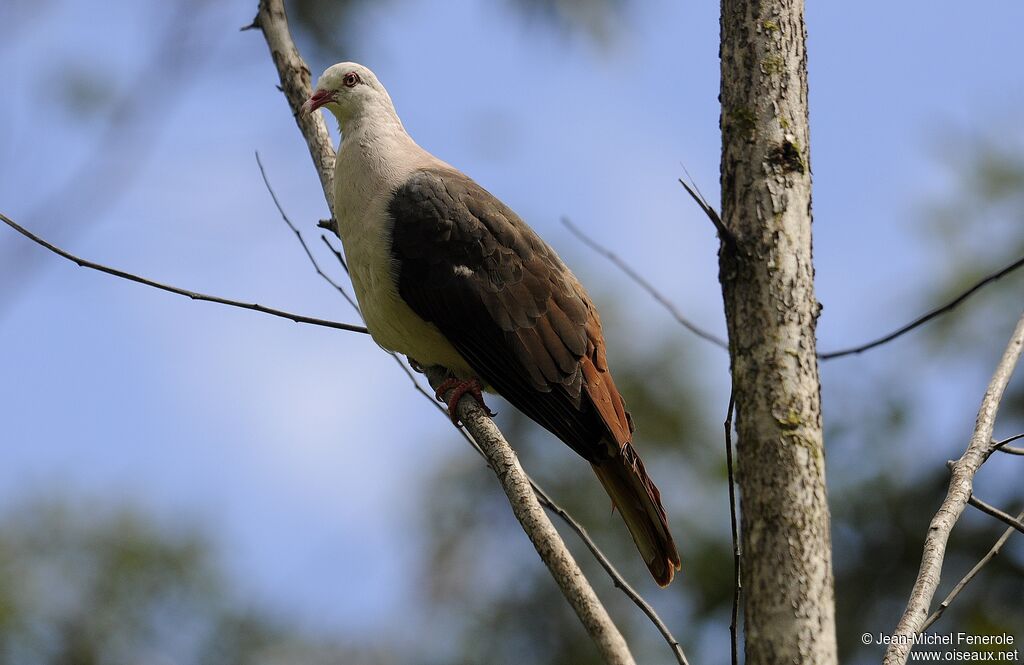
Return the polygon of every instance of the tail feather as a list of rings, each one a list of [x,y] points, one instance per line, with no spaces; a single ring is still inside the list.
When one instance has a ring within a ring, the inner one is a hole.
[[[670,532],[665,511],[662,505],[659,491],[647,474],[642,461],[631,444],[627,443],[621,448],[621,454],[593,465],[594,470],[622,517],[637,547],[656,582],[662,587],[667,586],[681,565],[678,553]]]

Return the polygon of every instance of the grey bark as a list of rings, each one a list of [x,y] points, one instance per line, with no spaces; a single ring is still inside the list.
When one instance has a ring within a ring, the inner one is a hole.
[[[720,253],[720,275],[726,311],[736,409],[738,480],[740,489],[746,662],[750,665],[785,663],[836,663],[836,649],[829,513],[826,498],[820,395],[815,333],[819,307],[814,294],[811,224],[811,185],[807,94],[806,39],[802,0],[721,0],[721,124],[723,143],[721,166],[722,218],[736,243],[723,243]]]
[[[610,665],[636,665],[624,639],[538,501],[528,477],[510,446],[494,423],[471,397],[463,397],[457,406],[457,413],[470,434],[479,444],[508,498],[515,515],[567,600],[585,627],[604,661]],[[300,130],[306,141],[321,181],[326,200],[333,213],[332,181],[335,153],[320,112],[306,117],[298,111],[312,91],[309,70],[292,41],[282,0],[262,0],[252,27],[262,30],[281,80],[281,85]],[[427,368],[428,380],[435,389],[445,377],[440,368]]]
[[[913,637],[922,630],[927,620],[930,606],[939,583],[946,545],[951,531],[972,496],[974,475],[994,450],[992,437],[996,416],[1006,387],[1024,349],[1024,315],[1018,322],[982,400],[971,439],[965,453],[952,465],[950,482],[945,499],[930,523],[924,545],[922,561],[907,607],[894,632],[884,658],[885,665],[901,665],[906,662],[913,645]]]
[[[333,191],[334,151],[328,128],[321,113],[307,114],[300,113],[300,107],[310,95],[312,84],[310,70],[301,56],[291,37],[283,0],[260,1],[257,15],[252,24],[244,29],[261,29],[280,78],[280,89],[284,94],[300,131],[306,142],[322,186],[323,192],[333,219],[334,213]]]

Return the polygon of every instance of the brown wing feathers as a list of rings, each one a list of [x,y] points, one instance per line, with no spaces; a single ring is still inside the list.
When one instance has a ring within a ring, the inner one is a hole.
[[[592,312],[587,328],[593,350],[581,359],[587,394],[612,438],[619,448],[619,454],[601,462],[593,463],[594,471],[621,514],[637,546],[656,581],[662,586],[667,586],[681,565],[678,553],[670,532],[666,514],[661,502],[660,492],[648,475],[642,461],[631,444],[633,424],[608,369],[600,323],[596,310]]]
[[[446,170],[424,170],[415,175],[394,192],[388,209],[394,222],[392,245],[400,295],[419,316],[435,324],[483,380],[515,406],[589,460],[621,514],[656,581],[665,586],[680,564],[658,493],[631,445],[632,423],[608,370],[599,316],[580,285],[556,255],[517,215],[463,174]]]
[[[588,353],[579,359],[585,380],[586,392],[608,431],[610,438],[620,449],[632,440],[632,426],[624,407],[624,402],[616,387],[608,370],[603,337],[599,317],[591,306],[591,313],[586,327],[588,339]]]

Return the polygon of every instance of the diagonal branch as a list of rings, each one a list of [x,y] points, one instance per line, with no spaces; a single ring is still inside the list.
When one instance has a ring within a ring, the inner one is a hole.
[[[342,253],[333,246],[325,234],[321,234],[321,238],[324,244],[328,247],[342,267],[344,271],[348,274],[349,270],[347,263]]]
[[[1009,446],[1008,444],[1014,441],[1024,438],[1024,432],[993,443],[993,450],[1014,455],[1024,455],[1024,448]]]
[[[578,536],[584,543],[618,588],[641,609],[658,630],[669,646],[679,665],[690,665],[680,643],[676,639],[652,606],[628,583],[590,536],[588,532],[563,508],[552,500],[548,494],[531,478],[531,484],[541,504],[550,511],[560,517]]]
[[[1012,528],[1024,533],[1024,522],[983,501],[972,494],[968,501],[970,505],[987,514],[1007,524]]]
[[[634,663],[633,659],[623,638],[541,506],[528,477],[519,463],[516,455],[490,417],[471,397],[463,396],[457,406],[457,415],[485,455],[489,465],[498,478],[517,518],[564,595],[579,617],[607,663]],[[448,376],[442,368],[433,367],[425,370],[429,381],[435,389]]]
[[[907,660],[915,636],[923,629],[933,597],[939,583],[946,546],[951,530],[967,505],[972,493],[974,476],[991,452],[992,434],[997,413],[1006,387],[1024,349],[1024,314],[1019,320],[985,393],[979,410],[975,427],[968,448],[960,459],[953,463],[948,491],[942,505],[930,523],[925,542],[921,566],[906,609],[895,629],[884,659],[885,665],[903,665]]]
[[[939,316],[953,310],[985,286],[1007,275],[1024,266],[1024,256],[1010,264],[986,276],[946,303],[933,309],[907,324],[881,337],[858,346],[820,354],[819,359],[824,360],[829,360],[850,355],[855,355],[887,343],[921,326]]]
[[[367,329],[361,326],[310,317],[256,304],[247,303],[188,290],[162,283],[121,270],[81,258],[54,245],[24,228],[2,213],[0,213],[0,220],[29,239],[56,254],[80,266],[179,295],[195,300],[216,303],[256,311],[296,322],[367,334]]]
[[[587,630],[605,662],[626,665],[634,662],[625,641],[541,507],[529,481],[511,448],[491,419],[470,399],[461,399],[457,406],[457,414],[485,453],[507,496],[515,514],[568,601]],[[318,172],[328,204],[333,202],[331,182],[333,159],[333,149],[320,114],[313,114],[311,123],[298,109],[311,92],[309,71],[292,41],[282,0],[261,0],[253,26],[261,29],[267,42],[290,107],[306,140]],[[428,378],[435,389],[445,378],[442,368],[427,368]]]
[[[363,318],[360,307],[344,288],[324,271],[312,253],[301,233],[287,214],[280,202],[270,182],[257,150],[255,156],[261,177],[268,192],[283,221],[294,234],[309,261],[313,266],[316,273],[336,290],[353,308],[361,319]],[[395,352],[386,352],[410,380],[415,390],[438,410],[447,417],[447,412],[420,384],[415,375]],[[323,242],[335,256],[346,274],[349,274],[348,266],[341,253],[332,246],[325,236],[321,235]],[[480,455],[484,456],[483,450],[460,428],[460,433]]]
[[[655,610],[625,579],[600,548],[581,524],[564,508],[552,499],[548,493],[534,480],[530,477],[530,484],[541,505],[564,521],[580,538],[609,576],[615,586],[639,607],[661,634],[669,646],[679,665],[690,665],[681,645]],[[390,354],[413,383],[414,389],[419,392],[447,421],[449,417],[446,409],[440,404],[421,386],[407,366],[394,354]],[[466,431],[463,425],[456,429],[465,440],[484,460],[490,468],[490,461],[482,448]]]
[[[252,23],[241,30],[258,29],[263,33],[280,79],[279,89],[283,92],[299,129],[306,142],[320,181],[328,207],[334,218],[333,183],[334,151],[326,123],[320,113],[305,114],[300,112],[300,108],[311,92],[311,75],[308,67],[300,55],[291,37],[283,0],[260,0],[258,12]]]
[[[1024,266],[1024,256],[987,275],[948,302],[933,309],[901,327],[883,336],[860,345],[829,352],[818,353],[818,359],[825,361],[861,353],[892,341],[940,316],[953,310],[981,289]],[[594,251],[612,261],[618,268],[647,292],[676,318],[679,323],[702,338],[722,348],[728,348],[726,343],[715,335],[708,333],[686,319],[671,301],[661,293],[626,262],[571,223],[566,217],[563,222],[575,236]],[[696,188],[679,178],[680,183],[698,206],[709,218],[715,226],[723,242],[733,251],[738,247],[735,235],[725,226],[717,212],[704,198]]]
[[[725,225],[718,213],[706,200],[695,183],[692,186],[680,178],[678,181],[710,220],[716,229],[721,240],[729,250],[734,252],[738,249],[738,245],[735,235]],[[688,178],[692,179],[684,166],[682,166]]]
[[[819,360],[826,361],[862,353],[890,342],[924,325],[934,319],[953,310],[984,287],[1010,274],[1024,266],[1024,256],[987,275],[947,302],[933,309],[890,333],[860,345],[834,351],[818,353]],[[698,336],[723,349],[728,349],[727,343],[717,336],[704,330],[687,319],[673,302],[655,287],[635,269],[609,249],[586,234],[569,220],[563,217],[562,222],[578,239],[595,252],[609,260],[628,277],[642,288],[675,318],[677,322]],[[715,210],[705,202],[698,192],[684,181],[679,181],[697,204],[715,222],[723,241],[730,248],[736,248],[735,236],[723,225],[719,228],[720,218]],[[1024,454],[1016,451],[1007,451],[1016,454]]]
[[[284,222],[294,234],[317,273],[337,291],[338,291],[356,312],[360,314],[360,309],[354,300],[348,293],[345,288],[335,281],[323,271],[305,241],[299,230],[289,218],[279,201],[270,183],[257,150],[255,156],[259,170],[265,186]]]
[[[561,221],[581,242],[610,261],[631,279],[645,290],[660,304],[671,313],[678,323],[699,337],[711,343],[724,349],[728,349],[728,343],[719,337],[701,328],[684,317],[677,307],[666,297],[622,259],[610,250],[601,245],[587,235],[566,217],[562,217]]]
[[[932,613],[921,628],[922,633],[938,620],[953,601],[973,579],[993,558],[999,554],[1004,544],[1015,531],[1017,527],[1011,526],[1004,531],[1000,537],[981,560],[963,577],[940,604],[936,611]],[[1024,520],[1024,511],[1018,514],[1017,521]]]
[[[110,112],[104,113],[87,154],[77,160],[75,168],[36,196],[28,211],[19,213],[19,218],[46,235],[62,237],[62,242],[70,242],[97,226],[105,215],[128,191],[157,151],[162,133],[168,125],[167,121],[190,87],[200,80],[200,73],[213,58],[216,47],[215,32],[205,27],[213,24],[209,16],[214,3],[196,2],[166,3],[172,13],[162,19],[163,26],[149,38],[152,46],[141,69],[128,82],[118,80],[120,91],[108,106]],[[0,251],[0,284],[6,285],[16,273],[24,285],[40,267],[28,257],[3,247]],[[138,91],[152,86],[154,81],[159,81],[161,114],[156,120],[149,111],[153,103]],[[8,305],[14,293],[0,290],[0,310]],[[34,132],[20,130],[18,134],[34,139]],[[65,214],[74,211],[74,223],[61,223],[68,221]],[[10,24],[5,31],[5,38],[12,30]],[[19,147],[12,146],[16,155]]]

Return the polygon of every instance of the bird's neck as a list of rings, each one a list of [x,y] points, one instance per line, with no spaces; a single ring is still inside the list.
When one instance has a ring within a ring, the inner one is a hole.
[[[404,143],[412,143],[412,139],[408,135],[397,115],[383,116],[376,116],[363,115],[353,117],[339,123],[342,139],[342,148],[354,143],[367,144],[396,145]]]
[[[361,132],[380,133],[405,132],[404,128],[390,99],[386,97],[370,99],[357,109],[343,109],[339,107],[332,109],[337,120],[341,131],[344,136]]]
[[[341,120],[342,140],[338,150],[335,169],[335,211],[343,237],[365,232],[367,214],[373,209],[372,204],[391,192],[415,170],[431,163],[433,158],[419,147],[406,132],[396,114],[392,112],[360,115]]]
[[[394,114],[356,117],[341,125],[342,138],[338,153],[338,159],[347,163],[346,168],[357,170],[365,179],[390,181],[394,179],[396,169],[401,169],[401,165],[415,158],[421,151],[419,147],[406,132],[399,118]]]

